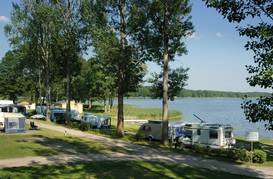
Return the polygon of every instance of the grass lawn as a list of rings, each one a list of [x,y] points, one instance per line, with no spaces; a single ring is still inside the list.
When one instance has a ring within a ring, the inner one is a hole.
[[[248,177],[239,175],[235,175],[223,172],[204,169],[196,168],[181,164],[166,164],[154,162],[134,161],[99,161],[94,162],[82,163],[77,163],[65,165],[57,166],[40,166],[28,167],[8,168],[0,170],[0,178],[28,179],[31,178],[65,178],[69,179],[73,178],[82,178],[80,179],[89,178],[110,178],[114,179],[127,178],[173,178],[196,179],[194,178],[203,179],[231,179],[242,179],[246,178],[250,179],[252,177]]]
[[[124,112],[125,120],[136,119],[143,119],[160,120],[162,117],[162,109],[160,108],[144,108],[132,105],[124,105]],[[117,116],[117,106],[113,106],[113,108],[110,113],[104,113],[104,111],[103,106],[93,106],[91,110],[85,109],[84,113],[85,112],[91,112],[95,114],[104,114],[109,115],[113,118],[116,118]],[[182,115],[180,112],[174,110],[170,110],[169,113],[169,118],[170,120],[174,120],[181,119]]]
[[[75,138],[77,137],[66,136],[62,133],[44,129],[36,131],[29,131],[29,133],[23,134],[0,134],[0,159],[13,158],[23,157],[28,156],[49,156],[64,153],[79,153],[77,152],[84,153],[103,153],[107,151],[117,151],[125,153],[129,152],[120,147],[114,147],[108,146],[98,142],[83,139]]]

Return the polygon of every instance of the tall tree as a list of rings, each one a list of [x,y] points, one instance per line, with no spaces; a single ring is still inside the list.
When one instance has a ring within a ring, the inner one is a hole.
[[[187,68],[185,69],[181,67],[174,70],[169,70],[168,87],[169,87],[168,92],[168,98],[173,101],[179,94],[182,90],[185,85],[186,87],[186,82],[188,79],[187,71],[188,73],[189,68]],[[152,97],[153,98],[158,98],[162,99],[163,95],[163,80],[162,82],[163,75],[162,73],[158,74],[155,73],[151,76],[153,77],[149,79],[149,81],[152,85],[151,89]]]
[[[51,77],[54,76],[52,72],[52,52],[53,38],[56,33],[56,25],[58,22],[57,17],[58,15],[56,10],[51,6],[54,6],[54,2],[43,0],[38,1],[32,0],[24,0],[19,4],[13,3],[13,10],[11,16],[11,23],[6,26],[5,30],[14,49],[20,48],[22,46],[28,45],[27,53],[32,55],[28,55],[35,58],[29,58],[29,63],[39,70],[31,70],[39,73],[36,75],[39,76],[40,97],[42,96],[41,94],[42,82],[44,85],[46,90],[47,112],[47,118],[49,118],[49,108],[51,100]],[[36,61],[33,63],[31,62]]]
[[[97,1],[86,0],[83,4],[83,12],[85,19],[85,21],[91,32],[93,45],[97,58],[103,60],[105,65],[104,67],[108,69],[108,73],[111,73],[114,78],[117,89],[118,102],[117,125],[117,133],[122,137],[124,129],[124,116],[123,107],[124,109],[123,101],[124,95],[130,91],[135,89],[140,81],[141,81],[144,74],[143,71],[143,65],[144,59],[140,55],[140,51],[137,50],[134,45],[134,37],[136,34],[129,30],[131,25],[129,21],[131,14],[131,10],[138,1],[113,0]],[[133,24],[138,27],[144,24],[143,23]]]
[[[27,80],[24,76],[22,69],[20,66],[21,65],[21,61],[22,55],[21,57],[20,52],[12,51],[8,51],[3,58],[0,63],[0,91],[1,97],[7,98],[14,101],[15,102],[19,96],[22,96],[25,92],[27,88]]]
[[[151,59],[157,63],[162,66],[163,82],[162,89],[163,87],[162,114],[162,118],[163,122],[162,129],[162,142],[167,145],[168,141],[168,93],[169,61],[173,61],[176,55],[186,54],[187,52],[185,44],[182,39],[184,38],[193,31],[193,26],[191,22],[191,18],[190,14],[191,10],[191,5],[189,4],[189,0],[154,0],[150,1],[145,1],[144,5],[140,3],[140,7],[135,9],[138,18],[131,19],[134,21],[142,21],[146,21],[145,28],[140,29],[138,28],[134,28],[138,35],[136,37],[140,43],[138,45],[143,48],[143,54],[149,59]]]
[[[250,86],[258,86],[262,88],[271,90],[271,96],[263,96],[254,100],[245,100],[242,106],[247,119],[251,122],[257,122],[261,121],[265,122],[265,128],[269,130],[273,130],[273,95],[272,91],[273,87],[273,16],[273,5],[272,0],[247,0],[243,1],[237,0],[206,0],[206,6],[214,8],[226,18],[229,22],[238,24],[237,29],[240,35],[248,37],[249,39],[245,46],[246,50],[251,50],[254,54],[254,65],[246,65],[247,70],[251,76],[246,79]],[[246,21],[248,25],[244,25]]]

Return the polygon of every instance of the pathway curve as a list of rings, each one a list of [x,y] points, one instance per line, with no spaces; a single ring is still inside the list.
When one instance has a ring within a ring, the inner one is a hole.
[[[27,157],[21,158],[0,160],[0,168],[11,167],[26,166],[30,166],[34,164],[63,164],[65,163],[85,160],[83,161],[114,160],[138,160],[153,161],[171,163],[179,163],[189,165],[194,167],[210,169],[211,170],[218,170],[227,172],[235,174],[238,174],[263,178],[273,179],[273,167],[263,167],[240,165],[225,162],[211,159],[206,159],[199,157],[190,155],[180,154],[161,149],[156,149],[149,147],[133,144],[124,141],[91,134],[76,130],[67,128],[60,126],[41,123],[36,122],[40,127],[64,133],[66,132],[69,135],[81,138],[92,140],[103,143],[103,144],[113,146],[125,148],[131,152],[127,154],[116,152],[112,152],[104,154],[100,154],[84,155],[80,154],[74,155],[62,155],[43,157]]]

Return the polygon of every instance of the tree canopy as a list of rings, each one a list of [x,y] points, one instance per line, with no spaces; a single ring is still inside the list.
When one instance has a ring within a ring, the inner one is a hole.
[[[247,80],[250,86],[258,86],[265,89],[273,90],[273,17],[273,4],[271,0],[247,0],[243,1],[237,0],[205,0],[207,6],[214,8],[226,18],[230,22],[236,23],[240,35],[248,38],[249,39],[245,46],[246,50],[252,51],[254,54],[254,65],[247,65],[246,68],[250,75]],[[247,119],[251,122],[257,122],[262,121],[266,123],[265,127],[270,130],[273,130],[273,91],[270,96],[263,96],[255,100],[246,100],[242,105]]]

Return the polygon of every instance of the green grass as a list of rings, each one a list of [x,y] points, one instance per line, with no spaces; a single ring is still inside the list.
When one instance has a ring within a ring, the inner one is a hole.
[[[134,161],[97,161],[95,162],[81,163],[77,163],[58,166],[38,166],[28,167],[8,168],[0,170],[0,178],[26,179],[33,178],[49,178],[47,179],[65,178],[69,179],[71,178],[75,179],[80,178],[110,178],[114,179],[127,178],[172,178],[195,179],[195,178],[202,179],[227,179],[231,178],[236,179],[252,178],[247,176],[236,175],[218,171],[191,167],[186,165],[180,164],[167,164],[154,162]]]
[[[75,138],[77,137],[66,136],[62,133],[44,129],[36,131],[32,131],[26,134],[0,134],[0,159],[15,158],[29,156],[49,156],[64,153],[70,154],[71,153],[103,153],[107,151],[116,151],[126,153],[130,152],[120,147],[116,147],[108,146],[98,142],[92,141],[85,139]]]
[[[162,110],[159,108],[144,108],[132,105],[124,105],[124,112],[125,120],[136,119],[143,119],[160,120],[162,117]],[[117,116],[117,106],[113,106],[113,108],[110,113],[104,113],[103,107],[101,106],[93,106],[93,108],[91,110],[85,109],[85,112],[91,112],[97,114],[105,114],[109,115],[113,118],[116,118]],[[174,110],[170,110],[169,113],[169,118],[170,120],[174,120],[181,119],[182,115],[180,112]]]

